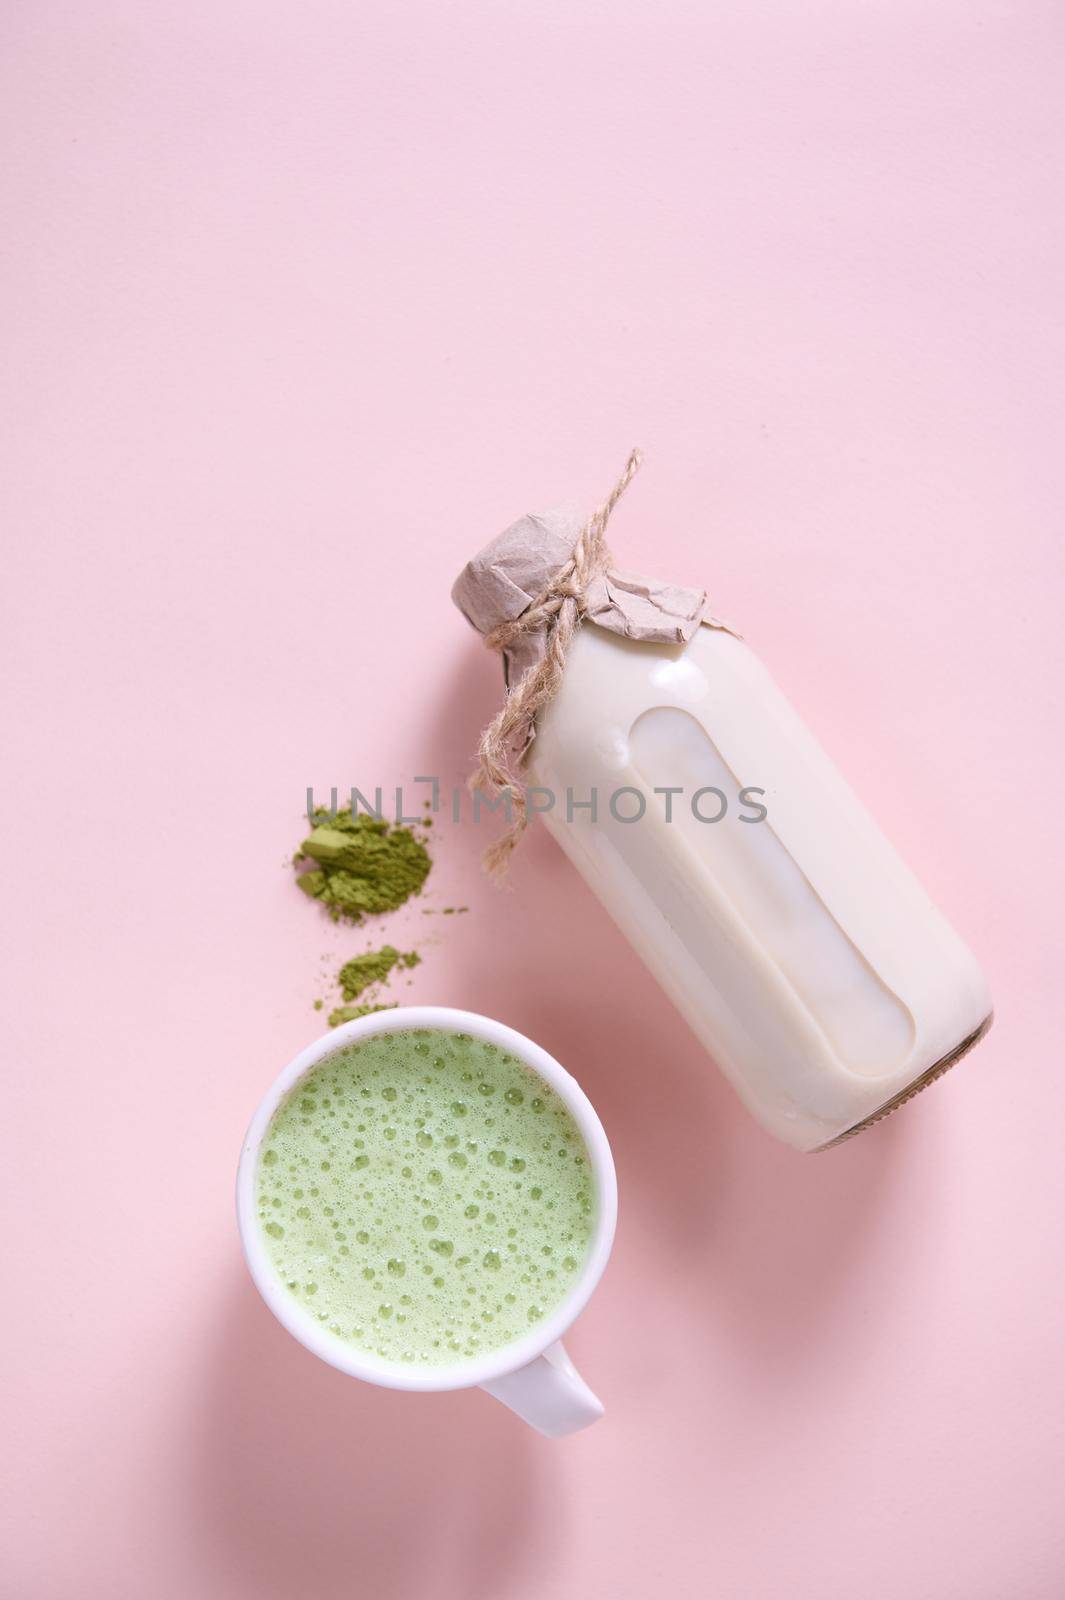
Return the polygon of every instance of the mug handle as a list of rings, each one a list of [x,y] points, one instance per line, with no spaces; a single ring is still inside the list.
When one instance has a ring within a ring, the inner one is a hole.
[[[604,1406],[578,1375],[561,1341],[557,1341],[531,1362],[515,1371],[483,1384],[483,1388],[546,1437],[555,1438],[571,1434],[591,1425],[603,1415]]]

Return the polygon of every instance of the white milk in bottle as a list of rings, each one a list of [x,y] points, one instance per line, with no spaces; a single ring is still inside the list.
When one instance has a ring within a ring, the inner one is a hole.
[[[537,719],[522,774],[537,812],[764,1128],[802,1151],[821,1149],[869,1125],[940,1075],[988,1029],[993,1007],[977,961],[920,885],[746,643],[705,616],[703,595],[606,573],[567,649],[561,687]],[[556,512],[523,519],[472,562],[455,587],[459,607],[485,633],[516,617],[561,567],[582,527],[574,513]],[[511,689],[530,658],[527,640],[507,660]],[[647,604],[667,613],[667,627],[645,626]]]

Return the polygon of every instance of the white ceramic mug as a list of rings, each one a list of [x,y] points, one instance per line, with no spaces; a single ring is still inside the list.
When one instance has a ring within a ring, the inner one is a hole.
[[[595,1110],[573,1077],[538,1045],[503,1024],[476,1014],[450,1008],[417,1006],[376,1013],[342,1025],[303,1051],[278,1077],[257,1108],[245,1138],[237,1179],[238,1226],[250,1272],[260,1293],[281,1324],[308,1349],[339,1370],[374,1384],[411,1391],[438,1391],[481,1386],[547,1437],[560,1437],[586,1427],[603,1415],[603,1406],[574,1369],[560,1340],[584,1307],[599,1281],[612,1247],[617,1211],[616,1175],[609,1144]],[[311,1317],[280,1281],[268,1255],[257,1215],[255,1195],[259,1150],[275,1110],[302,1077],[324,1059],[351,1043],[384,1033],[426,1028],[465,1033],[510,1052],[546,1081],[568,1108],[586,1144],[596,1192],[596,1222],[582,1271],[566,1297],[528,1335],[486,1355],[440,1368],[385,1361],[347,1346]]]

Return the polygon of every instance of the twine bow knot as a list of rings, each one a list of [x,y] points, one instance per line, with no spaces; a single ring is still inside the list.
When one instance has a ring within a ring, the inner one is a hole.
[[[506,878],[510,858],[529,823],[525,789],[520,770],[534,735],[536,717],[552,702],[561,687],[569,645],[587,610],[588,587],[610,570],[611,558],[605,535],[610,516],[641,465],[641,452],[634,448],[611,494],[593,513],[576,539],[571,558],[563,564],[533,603],[518,617],[500,624],[485,635],[485,645],[501,653],[522,636],[543,631],[545,638],[544,654],[508,691],[502,708],[481,735],[476,768],[469,781],[470,792],[482,792],[493,798],[502,795],[509,802],[507,830],[485,850],[482,861],[489,874],[500,883]]]

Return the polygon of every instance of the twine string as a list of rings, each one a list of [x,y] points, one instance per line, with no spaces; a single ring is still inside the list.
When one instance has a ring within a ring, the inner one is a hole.
[[[544,653],[507,692],[503,706],[481,734],[476,768],[469,781],[471,792],[482,792],[490,797],[509,796],[510,812],[506,832],[486,848],[482,858],[486,871],[498,882],[504,882],[512,855],[528,824],[528,811],[521,769],[532,739],[536,717],[552,702],[561,687],[569,645],[585,614],[589,584],[609,570],[611,557],[604,533],[612,513],[641,465],[641,451],[632,449],[623,472],[605,501],[595,510],[578,535],[571,556],[536,599],[519,617],[499,625],[485,636],[485,645],[500,653],[522,637],[542,631],[546,637]]]

